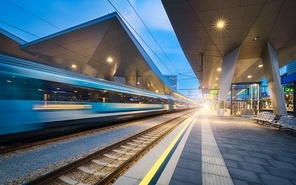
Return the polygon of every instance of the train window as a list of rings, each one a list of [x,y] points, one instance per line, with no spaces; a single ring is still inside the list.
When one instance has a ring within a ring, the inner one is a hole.
[[[0,76],[0,89],[1,87],[0,95],[0,99],[12,99],[19,100],[23,99],[28,100],[42,99],[43,97],[42,90],[43,84],[39,82],[40,81],[34,79],[26,78],[15,76],[6,76],[2,74]]]
[[[68,84],[56,82],[34,79],[30,78],[26,78],[18,76],[8,76],[0,73],[0,99],[30,100],[62,101],[83,101],[98,102],[121,103],[126,103],[149,104],[167,104],[169,100],[157,98],[145,96],[141,96],[133,94],[112,91],[100,89],[95,89],[83,87],[80,87]]]

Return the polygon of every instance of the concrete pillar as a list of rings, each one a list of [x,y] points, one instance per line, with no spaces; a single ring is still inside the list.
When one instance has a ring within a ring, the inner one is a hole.
[[[241,46],[238,47],[223,57],[222,65],[222,69],[220,79],[220,89],[218,99],[218,114],[220,115],[224,115],[224,110],[227,99],[227,96],[230,88],[234,73],[237,60],[239,55],[240,49]]]
[[[262,61],[264,66],[264,70],[268,85],[268,88],[270,95],[274,114],[287,115],[287,113],[283,94],[282,89],[280,78],[278,60],[276,51],[273,47],[268,41],[267,44],[264,50],[262,57]]]

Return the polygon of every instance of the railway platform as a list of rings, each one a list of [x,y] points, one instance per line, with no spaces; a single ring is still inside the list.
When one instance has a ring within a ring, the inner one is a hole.
[[[164,185],[168,184],[175,185],[179,184],[186,185],[209,184],[236,184],[243,185],[264,184],[268,185],[272,184],[289,185],[296,184],[296,137],[292,135],[289,131],[261,125],[248,118],[235,117],[231,116],[218,116],[215,111],[205,108],[198,111],[184,122],[151,150],[131,168],[124,173],[114,184],[126,185],[137,184],[153,184]]]

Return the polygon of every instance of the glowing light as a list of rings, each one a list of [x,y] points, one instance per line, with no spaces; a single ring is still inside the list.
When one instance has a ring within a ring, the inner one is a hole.
[[[219,68],[218,67],[217,71],[221,71],[223,69]]]
[[[92,107],[92,105],[82,104],[48,104],[44,105],[35,105],[33,106],[33,110],[69,110],[86,109],[91,109]]]
[[[255,41],[259,40],[260,36],[255,36],[253,39],[253,41]]]
[[[220,79],[218,78],[217,76],[216,80]]]
[[[248,75],[248,78],[252,78],[252,75]]]
[[[113,62],[113,58],[112,57],[108,57],[107,60],[107,62],[112,63]]]
[[[229,23],[228,25],[229,22],[227,18],[223,17],[218,17],[214,20],[216,21],[213,21],[213,25],[212,28],[220,31],[224,30],[228,27]]]
[[[72,69],[76,69],[78,67],[74,64],[72,64],[71,67]]]
[[[259,68],[263,67],[263,64],[262,64],[258,66]]]
[[[218,22],[217,20],[216,27],[219,29],[223,29],[225,26],[225,21],[221,20],[219,20]]]

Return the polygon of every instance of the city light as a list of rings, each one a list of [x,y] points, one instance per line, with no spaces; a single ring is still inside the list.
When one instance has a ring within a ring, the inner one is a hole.
[[[212,27],[217,30],[221,31],[226,29],[229,25],[229,21],[224,17],[218,17],[220,18],[216,18],[214,22],[213,20],[213,25]]]
[[[107,60],[107,62],[112,63],[113,62],[113,58],[112,57],[108,57]]]
[[[216,27],[219,29],[223,29],[225,26],[225,21],[221,20],[219,20],[218,22],[217,20]]]

